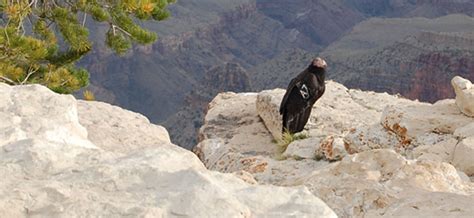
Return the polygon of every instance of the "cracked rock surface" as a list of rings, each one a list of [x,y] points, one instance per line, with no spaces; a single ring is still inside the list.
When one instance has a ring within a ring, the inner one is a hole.
[[[325,95],[314,106],[310,119],[305,128],[308,138],[291,142],[282,154],[275,140],[281,137],[281,117],[278,113],[279,104],[284,93],[283,89],[268,90],[257,93],[221,93],[210,103],[204,126],[200,129],[200,143],[195,147],[195,151],[208,169],[223,172],[248,172],[258,183],[288,186],[304,185],[316,196],[322,199],[341,217],[384,216],[439,216],[448,217],[471,216],[474,212],[474,188],[472,167],[474,154],[471,130],[474,124],[474,119],[463,114],[452,98],[432,104],[414,101],[387,94],[348,89],[339,83],[328,81]]]
[[[282,217],[336,217],[335,213],[322,201],[311,193],[307,187],[281,187],[270,185],[258,185],[248,170],[227,174],[209,171],[193,153],[170,143],[168,132],[163,127],[151,124],[144,116],[105,103],[78,101],[70,95],[59,95],[42,86],[37,85],[17,86],[13,87],[0,83],[0,217],[259,217],[263,216]]]
[[[451,83],[453,87],[456,94],[456,104],[462,112],[468,116],[474,117],[474,85],[468,80],[458,76],[457,76],[452,79]]]

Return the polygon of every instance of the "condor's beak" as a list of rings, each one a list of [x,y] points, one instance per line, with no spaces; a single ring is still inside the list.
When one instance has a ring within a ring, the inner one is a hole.
[[[312,66],[316,66],[316,67],[325,69],[327,67],[327,63],[322,58],[318,57],[314,59],[312,64],[314,65]]]

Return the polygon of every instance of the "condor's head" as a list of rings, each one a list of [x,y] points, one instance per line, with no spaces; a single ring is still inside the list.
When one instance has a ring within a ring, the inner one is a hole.
[[[313,60],[311,65],[315,68],[321,70],[325,70],[327,67],[327,63],[322,58],[318,57]]]
[[[326,70],[327,66],[327,65],[326,61],[319,57],[318,57],[314,59],[313,60],[309,66],[308,69],[310,72],[320,75],[325,75]]]

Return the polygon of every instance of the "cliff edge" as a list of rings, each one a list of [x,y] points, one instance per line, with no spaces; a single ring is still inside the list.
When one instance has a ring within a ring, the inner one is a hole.
[[[315,104],[304,134],[306,138],[292,141],[283,149],[275,142],[281,139],[281,117],[278,112],[279,104],[284,93],[282,89],[269,90],[258,93],[221,93],[210,103],[204,126],[200,130],[200,142],[194,149],[207,168],[222,172],[246,172],[258,183],[282,186],[295,186],[304,185],[315,195],[327,203],[340,217],[379,216],[438,216],[449,217],[470,216],[474,215],[474,185],[472,181],[474,174],[474,118],[467,116],[474,91],[470,82],[456,77],[451,81],[458,96],[456,100],[452,99],[441,100],[433,104],[414,101],[387,94],[348,89],[339,83],[328,81],[326,91],[322,98]]]
[[[227,174],[209,171],[205,167],[194,154],[171,143],[167,131],[163,127],[151,124],[144,116],[104,103],[79,101],[70,95],[58,95],[40,85],[10,86],[0,83],[0,198],[0,214],[5,217],[126,217],[255,217],[262,216],[337,217],[326,204],[309,192],[306,187],[281,187],[270,185],[248,184],[243,174]]]

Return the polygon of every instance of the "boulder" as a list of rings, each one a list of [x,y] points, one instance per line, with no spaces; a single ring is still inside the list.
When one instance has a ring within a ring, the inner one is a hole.
[[[451,163],[453,162],[454,154],[455,149],[459,141],[453,138],[451,138],[444,141],[442,141],[433,145],[428,144],[416,147],[413,152],[413,157],[418,159],[419,160],[431,160],[435,161]]]
[[[24,140],[37,140],[55,143],[62,143],[67,140],[68,144],[86,148],[97,148],[87,139],[88,133],[85,127],[79,124],[77,114],[76,100],[70,95],[51,95],[49,90],[45,87],[36,85],[24,86],[21,88],[12,87],[0,82],[0,127],[3,131],[0,131],[0,146],[2,146]]]
[[[348,147],[346,143],[341,137],[327,136],[321,143],[316,151],[316,158],[318,159],[323,158],[330,161],[334,161],[342,159],[347,153],[346,148]]]
[[[456,104],[462,112],[463,113],[468,116],[473,117],[474,117],[474,87],[470,81],[461,77],[457,76],[451,80],[451,83],[453,87],[456,94]]]
[[[344,136],[344,140],[346,145],[346,149],[349,154],[358,153],[364,151],[373,149],[390,148],[399,149],[401,145],[400,141],[396,134],[390,131],[388,131],[381,125],[378,123],[372,125],[355,128],[350,131]]]
[[[329,136],[325,138],[313,137],[305,139],[293,141],[294,142],[290,143],[283,154],[283,157],[289,158],[302,159],[323,159],[331,161],[339,160],[347,154],[346,149],[346,144],[342,138],[333,136]]]
[[[457,167],[469,176],[474,176],[474,137],[470,137],[463,139],[456,147],[454,153],[453,161],[453,165]]]
[[[157,125],[152,125],[147,118],[140,114],[123,109],[106,103],[94,101],[85,101],[79,100],[77,103],[79,122],[82,126],[86,127],[88,131],[88,139],[101,148],[105,150],[124,153],[131,152],[136,149],[151,147],[165,143],[171,143],[168,132],[164,127]]]
[[[402,145],[406,147],[409,147],[415,139],[428,133],[447,134],[453,134],[455,130],[468,124],[474,122],[474,118],[469,118],[463,115],[458,109],[454,101],[455,100],[445,100],[432,104],[424,103],[404,105],[397,105],[387,106],[382,114],[381,123],[386,129],[396,134],[399,138]]]
[[[283,126],[282,123],[282,115],[280,115],[279,110],[281,101],[286,91],[282,89],[277,89],[273,90],[269,90],[263,91],[257,95],[256,105],[257,113],[259,114],[267,128],[276,140],[281,139]]]
[[[332,210],[305,187],[279,187],[271,185],[257,185],[249,172],[243,172],[239,176],[209,171],[193,153],[170,143],[167,131],[162,127],[151,124],[143,116],[104,103],[94,102],[76,101],[72,96],[56,94],[44,87],[37,85],[17,86],[13,87],[0,83],[0,157],[0,214],[5,217],[24,217],[28,216],[49,217],[163,217],[185,216],[190,217],[249,217],[256,216],[337,217]]]
[[[472,122],[468,124],[467,125],[456,129],[453,135],[461,139],[463,139],[469,137],[474,136],[474,122]]]
[[[387,215],[391,216],[400,214],[405,216],[420,217],[429,214],[436,214],[445,217],[468,216],[473,213],[474,187],[473,183],[464,181],[453,166],[446,163],[431,161],[422,161],[408,160],[392,150],[384,149],[376,149],[367,151],[346,157],[340,161],[328,166],[323,169],[313,171],[307,177],[295,182],[298,184],[302,183],[306,186],[317,196],[323,199],[339,216],[346,217],[380,216]]]
[[[284,157],[299,158],[308,159],[312,159],[316,157],[316,151],[320,146],[321,142],[320,138],[313,137],[305,139],[299,140],[298,140],[291,142],[286,149],[283,154]]]

